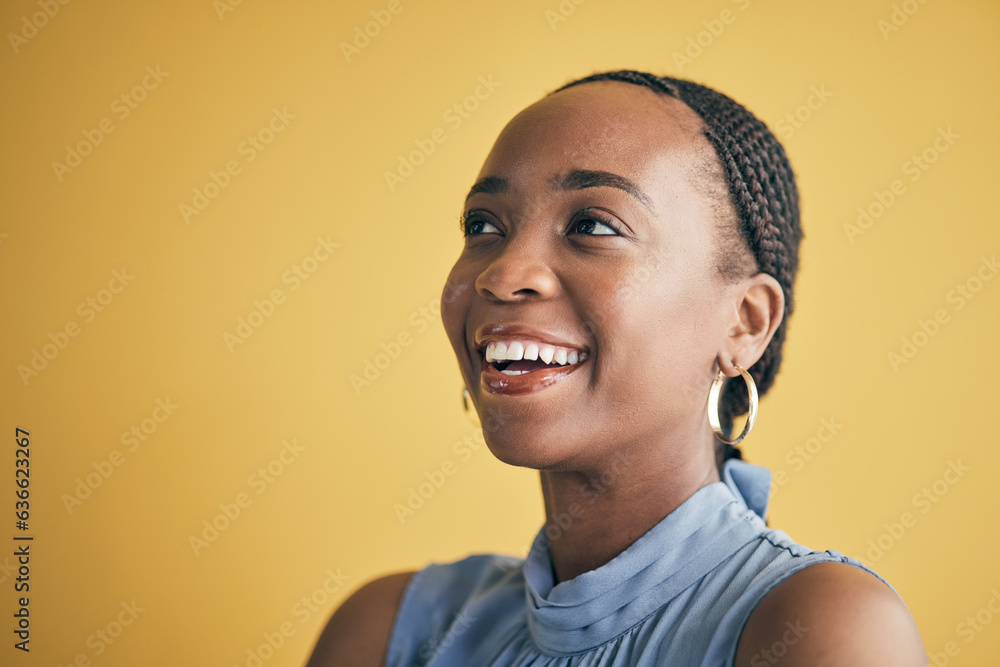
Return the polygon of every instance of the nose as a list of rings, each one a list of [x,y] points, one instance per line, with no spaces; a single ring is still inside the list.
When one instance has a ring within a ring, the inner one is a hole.
[[[510,241],[478,276],[475,282],[475,287],[478,294],[487,300],[503,302],[514,302],[552,298],[558,291],[558,280],[541,253],[530,243],[525,243],[528,239],[522,238]]]

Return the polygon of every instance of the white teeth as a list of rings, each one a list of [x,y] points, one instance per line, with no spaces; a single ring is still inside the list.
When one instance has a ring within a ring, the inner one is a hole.
[[[491,341],[486,344],[484,355],[486,363],[525,360],[540,360],[546,364],[573,365],[583,361],[587,358],[587,353],[571,348],[551,345],[529,340]],[[504,370],[504,374],[515,375],[528,371],[511,371]]]
[[[518,375],[523,374],[528,372],[530,371],[522,370],[519,371],[515,370],[508,370],[504,369],[506,370],[501,370],[500,372],[507,375]]]
[[[539,358],[547,364],[551,363],[555,354],[555,348],[550,345],[542,345],[539,350]]]

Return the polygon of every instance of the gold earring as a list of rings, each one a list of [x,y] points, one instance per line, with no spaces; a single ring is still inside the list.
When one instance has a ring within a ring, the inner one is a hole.
[[[749,398],[748,402],[749,406],[747,419],[742,431],[738,437],[730,441],[724,439],[725,434],[721,427],[718,411],[718,405],[722,387],[726,378],[725,374],[720,370],[711,387],[708,404],[708,415],[711,426],[716,436],[721,442],[731,445],[737,445],[749,434],[755,422],[758,406],[758,393],[752,376],[744,369],[737,365],[733,365],[742,376],[747,386]]]
[[[481,427],[481,421],[472,401],[471,395],[467,388],[463,387],[462,392],[462,404],[467,418],[476,428]]]

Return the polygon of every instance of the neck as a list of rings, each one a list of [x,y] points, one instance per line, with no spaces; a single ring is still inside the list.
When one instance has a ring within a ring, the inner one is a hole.
[[[689,438],[685,447],[662,446],[654,448],[656,456],[647,457],[626,455],[620,450],[608,458],[599,470],[587,472],[541,471],[541,481],[546,513],[545,528],[557,582],[565,581],[606,564],[647,532],[703,486],[719,480],[714,453],[714,437],[709,430],[708,437],[699,437],[695,446]]]

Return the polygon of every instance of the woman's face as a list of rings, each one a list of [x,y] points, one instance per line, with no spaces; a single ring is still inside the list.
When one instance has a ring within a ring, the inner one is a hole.
[[[719,276],[715,252],[719,226],[727,216],[707,192],[718,178],[714,153],[702,133],[700,119],[683,103],[638,86],[614,81],[579,85],[541,100],[515,117],[501,133],[464,205],[466,242],[442,296],[443,321],[467,386],[483,421],[484,434],[492,452],[506,463],[548,470],[597,470],[617,453],[655,456],[658,461],[675,464],[712,445],[705,404],[734,310],[732,287]],[[667,442],[687,444],[665,448]]]

